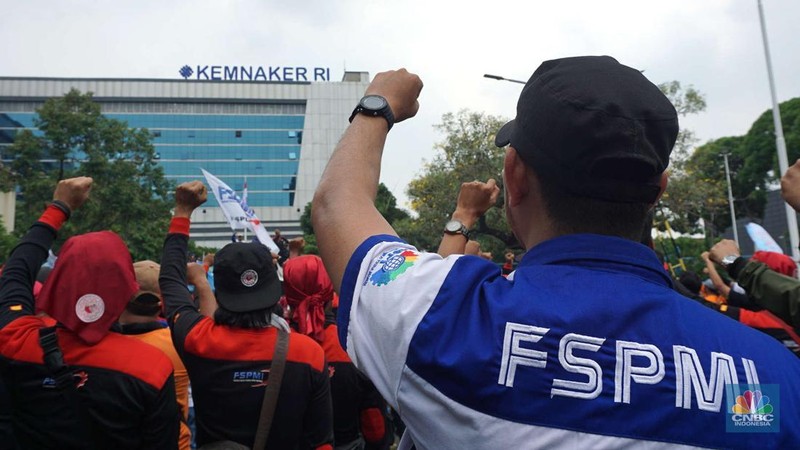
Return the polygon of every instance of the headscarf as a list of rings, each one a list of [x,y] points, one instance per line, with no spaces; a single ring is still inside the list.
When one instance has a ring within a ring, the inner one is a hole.
[[[788,256],[777,252],[761,251],[756,251],[752,257],[752,259],[766,264],[772,270],[790,277],[795,277],[797,267],[794,261]]]
[[[67,240],[63,246],[56,264],[42,288],[37,301],[39,308],[74,333],[87,344],[93,345],[100,341],[109,331],[111,325],[115,323],[131,298],[138,290],[130,254],[125,244],[119,236],[109,231],[102,231],[75,236]]]
[[[309,336],[318,342],[322,342],[324,338],[325,305],[333,299],[333,287],[330,278],[325,269],[321,259],[314,255],[305,255],[287,260],[283,267],[284,271],[284,292],[288,303],[293,310],[292,319],[297,325],[299,332]]]

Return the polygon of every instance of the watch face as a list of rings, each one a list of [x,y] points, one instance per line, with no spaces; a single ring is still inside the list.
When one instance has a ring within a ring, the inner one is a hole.
[[[739,256],[733,255],[728,255],[721,260],[722,264],[726,266],[732,264],[738,257]]]
[[[377,96],[371,96],[373,95],[364,97],[361,101],[361,105],[365,108],[371,110],[379,110],[386,106],[386,101],[383,97]]]
[[[461,222],[454,220],[452,220],[447,222],[445,226],[445,230],[452,233],[457,233],[461,230],[462,226],[463,226]]]

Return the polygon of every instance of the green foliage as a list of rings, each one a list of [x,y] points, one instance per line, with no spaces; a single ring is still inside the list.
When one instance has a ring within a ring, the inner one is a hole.
[[[762,113],[744,136],[725,137],[710,141],[699,147],[683,164],[680,172],[673,174],[661,206],[668,211],[674,228],[683,232],[698,232],[697,220],[702,217],[706,223],[705,233],[712,239],[731,225],[727,193],[723,154],[728,152],[732,191],[737,217],[763,218],[768,190],[777,188],[780,175],[776,147],[772,112],[770,108]],[[780,104],[781,116],[790,164],[800,157],[800,98],[795,98]]]
[[[697,273],[704,279],[703,272],[705,265],[700,255],[705,251],[708,251],[710,247],[702,238],[698,239],[685,236],[675,237],[674,243],[667,237],[658,237],[654,240],[654,244],[656,251],[662,253],[670,264],[676,265],[679,251],[688,271],[692,271]],[[675,246],[679,247],[677,252]]]
[[[673,228],[682,232],[697,232],[698,217],[708,218],[705,213],[709,207],[717,205],[721,198],[724,202],[724,193],[720,197],[717,183],[708,184],[706,180],[698,179],[695,169],[691,164],[690,152],[697,140],[691,130],[680,129],[670,160],[670,177],[668,186],[656,210],[656,223],[659,229],[663,229],[664,220],[669,220]],[[674,105],[680,117],[705,111],[706,102],[703,94],[691,86],[683,87],[677,80],[659,84],[660,89]]]
[[[301,228],[304,234],[304,237],[306,244],[303,251],[307,254],[319,254],[319,250],[317,244],[314,230],[311,221],[312,202],[309,202],[305,207],[300,219]]]
[[[15,179],[21,190],[21,198],[17,205],[15,228],[23,234],[51,199],[57,180],[81,175],[93,177],[94,182],[90,199],[72,218],[60,233],[62,237],[99,230],[111,230],[119,234],[126,242],[134,260],[149,259],[158,260],[169,220],[171,203],[167,200],[171,185],[164,177],[163,171],[155,162],[155,151],[148,131],[144,129],[129,129],[126,123],[101,116],[99,104],[93,102],[91,93],[83,94],[73,89],[63,97],[48,100],[38,111],[33,123],[44,133],[40,138],[25,130],[19,133],[8,152],[15,158],[11,164]]]
[[[690,114],[696,114],[704,111],[707,105],[703,94],[692,86],[683,87],[679,81],[673,81],[662,83],[658,85],[659,88],[672,103],[681,118]],[[697,142],[697,140],[692,130],[681,128],[678,134],[671,158],[672,171],[680,173],[683,169],[685,162],[690,155],[690,151]]]
[[[379,183],[375,201],[376,208],[387,221],[394,226],[399,222],[404,220],[408,220],[409,216],[406,211],[397,207],[397,200],[391,192],[383,183]],[[307,254],[319,254],[317,243],[311,220],[312,208],[312,204],[310,201],[305,207],[300,219],[300,225],[303,232],[306,244],[303,251]]]
[[[12,234],[8,233],[2,220],[0,220],[0,264],[4,264],[6,261],[11,251],[18,242],[18,238]]]
[[[405,239],[419,248],[435,251],[442,237],[442,228],[454,210],[461,183],[476,180],[485,181],[492,177],[500,183],[505,150],[494,145],[494,136],[507,119],[467,110],[462,110],[456,113],[447,113],[442,116],[442,122],[435,127],[445,136],[443,140],[435,145],[437,155],[424,166],[423,173],[411,181],[407,189],[412,208],[417,214],[416,218],[398,222],[395,230]],[[504,241],[511,235],[501,208],[498,206],[489,210],[476,236],[484,251],[490,251],[497,260],[502,260],[507,245]],[[497,205],[503,205],[501,197]]]

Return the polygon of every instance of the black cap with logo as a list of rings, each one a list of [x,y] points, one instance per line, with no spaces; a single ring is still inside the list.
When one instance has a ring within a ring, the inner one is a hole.
[[[275,305],[282,295],[282,288],[271,253],[267,247],[259,243],[237,243],[228,244],[216,253],[214,265],[215,293],[217,301],[222,308],[234,312],[249,312],[268,308]]]

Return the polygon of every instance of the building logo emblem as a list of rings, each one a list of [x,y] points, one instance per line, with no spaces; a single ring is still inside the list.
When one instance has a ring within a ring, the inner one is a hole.
[[[192,76],[194,72],[190,66],[189,65],[185,65],[179,69],[179,74],[185,79],[187,79]]]
[[[746,385],[727,385],[728,411],[728,418],[725,429],[729,432],[756,432],[760,433],[767,432],[779,432],[780,425],[779,414],[779,393],[777,385],[762,385],[758,386]],[[741,389],[746,389],[742,393]]]
[[[411,250],[401,248],[389,251],[380,256],[378,261],[369,275],[368,280],[372,285],[379,286],[385,285],[394,280],[407,271],[415,263],[418,258],[418,254]]]

